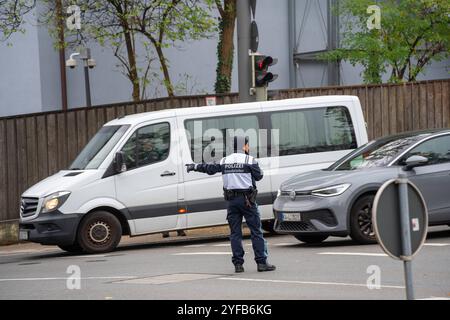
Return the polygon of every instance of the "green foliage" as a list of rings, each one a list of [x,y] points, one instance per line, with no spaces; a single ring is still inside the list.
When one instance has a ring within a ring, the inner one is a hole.
[[[216,81],[214,86],[216,94],[227,93],[231,92],[231,81],[234,51],[234,45],[233,40],[234,28],[236,17],[236,0],[224,0],[222,5],[222,0],[216,0],[216,6],[220,14],[218,27],[219,33],[219,40],[217,46],[217,56]],[[224,33],[228,32],[228,38]]]
[[[23,17],[35,7],[35,0],[0,0],[0,41],[4,41],[10,38],[11,35],[16,32],[24,32],[23,24],[24,22]]]
[[[217,47],[217,56],[218,60],[217,65],[216,72],[215,93],[226,93],[231,91],[231,78],[221,72],[222,68],[225,63],[224,59],[227,57],[223,57],[221,53],[223,46],[223,41],[224,23],[222,18],[219,23],[219,39]],[[232,60],[227,62],[232,64],[233,56],[227,58]]]
[[[343,38],[341,42],[341,48],[323,55],[323,59],[334,61],[341,60],[349,61],[353,65],[360,64],[364,67],[363,78],[365,83],[381,83],[381,76],[386,72],[391,72],[389,82],[415,81],[417,76],[431,61],[438,61],[449,57],[450,39],[450,1],[446,0],[387,0],[375,3],[381,8],[381,28],[369,30],[367,22],[371,15],[367,10],[368,6],[375,4],[370,0],[341,0],[338,10],[343,22]]]

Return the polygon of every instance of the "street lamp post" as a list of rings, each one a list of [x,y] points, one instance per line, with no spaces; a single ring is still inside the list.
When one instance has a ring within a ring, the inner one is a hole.
[[[90,83],[89,74],[89,68],[93,68],[97,65],[96,64],[95,60],[91,57],[90,48],[84,48],[84,49],[81,54],[77,52],[71,54],[69,59],[66,62],[66,66],[72,69],[76,67],[77,63],[75,59],[73,58],[76,56],[80,56],[80,59],[83,60],[84,64],[85,90],[86,98],[86,104],[87,108],[92,106],[91,101]]]

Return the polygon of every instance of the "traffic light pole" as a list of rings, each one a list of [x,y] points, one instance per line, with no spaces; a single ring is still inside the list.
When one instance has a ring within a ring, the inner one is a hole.
[[[267,87],[256,87],[255,89],[256,97],[256,101],[260,102],[268,100]]]
[[[237,23],[238,57],[238,71],[239,93],[239,100],[241,103],[246,102],[255,102],[255,96],[250,96],[251,82],[251,73],[252,69],[251,64],[251,56],[249,55],[251,43],[251,23],[250,0],[240,0],[236,1]]]

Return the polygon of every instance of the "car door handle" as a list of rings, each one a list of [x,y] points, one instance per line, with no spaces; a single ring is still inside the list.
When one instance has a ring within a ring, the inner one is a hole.
[[[172,176],[177,175],[175,174],[177,173],[173,172],[166,171],[164,172],[159,176],[163,177]]]

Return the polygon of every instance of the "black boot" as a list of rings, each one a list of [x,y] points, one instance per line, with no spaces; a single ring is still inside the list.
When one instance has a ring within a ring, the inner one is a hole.
[[[235,265],[235,273],[240,273],[244,272],[244,269],[243,265]]]
[[[257,271],[260,272],[274,271],[276,268],[275,266],[267,263],[263,263],[265,264],[257,264]]]

